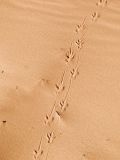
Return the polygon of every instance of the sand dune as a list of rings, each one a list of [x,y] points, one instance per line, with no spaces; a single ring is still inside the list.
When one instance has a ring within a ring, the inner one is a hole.
[[[119,53],[120,47],[119,43],[120,39],[120,34],[119,30],[120,26],[120,0],[83,0],[56,0],[1,0],[0,3],[0,56],[0,160],[82,160],[120,160],[120,97],[120,57]]]

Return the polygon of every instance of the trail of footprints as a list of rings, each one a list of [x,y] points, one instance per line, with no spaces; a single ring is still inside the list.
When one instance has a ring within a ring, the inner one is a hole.
[[[77,39],[73,41],[70,46],[68,50],[65,55],[65,59],[64,60],[66,64],[66,67],[63,73],[59,82],[55,84],[56,95],[56,99],[53,105],[49,114],[46,114],[44,121],[44,126],[45,124],[44,130],[41,137],[39,144],[37,148],[33,150],[33,160],[47,160],[47,159],[49,155],[49,151],[50,147],[53,143],[55,139],[56,137],[57,139],[57,134],[54,128],[54,125],[53,125],[55,121],[61,121],[61,118],[63,118],[63,115],[69,106],[68,100],[68,96],[71,86],[72,82],[79,74],[79,70],[80,54],[80,50],[83,48],[85,40],[84,41],[84,36],[86,28],[86,17],[85,17],[81,24],[77,24],[75,30],[75,37]],[[99,0],[96,4],[96,5],[98,9],[92,13],[91,18],[92,21],[95,22],[100,18],[100,9],[106,7],[108,4],[108,0]],[[2,123],[4,126],[7,122],[8,121],[4,120],[3,119]],[[85,159],[87,158],[87,154],[84,153],[83,156]],[[4,72],[2,69],[1,73],[3,74]],[[63,95],[61,99],[59,95]],[[67,82],[67,84],[65,84],[65,79]],[[58,118],[59,117],[60,118],[56,119],[56,114]],[[65,95],[62,93],[65,92]],[[68,78],[68,74],[69,72],[69,76]]]
[[[55,101],[49,114],[46,114],[44,122],[45,123],[45,127],[49,129],[48,130],[44,132],[41,138],[41,140],[39,144],[39,147],[33,151],[33,158],[34,160],[47,159],[48,155],[48,152],[46,152],[46,147],[48,151],[48,146],[52,144],[54,141],[56,137],[56,135],[54,130],[55,129],[51,130],[53,122],[58,120],[54,118],[56,114],[59,118],[59,122],[60,121],[64,113],[67,109],[69,105],[67,100],[70,89],[72,82],[72,80],[76,78],[78,76],[79,62],[79,51],[83,48],[84,42],[83,38],[84,32],[86,28],[85,23],[85,18],[81,24],[76,26],[75,31],[77,39],[77,41],[72,42],[69,49],[68,50],[65,55],[65,59],[64,60],[66,64],[66,67],[64,71],[60,81],[56,84],[55,83],[56,97],[57,101]],[[65,84],[65,78],[67,78],[67,84]],[[76,46],[77,51],[75,53],[74,49]],[[74,59],[74,64],[71,64],[71,63]],[[61,98],[59,98],[59,95],[62,95]],[[65,93],[63,96],[62,93],[65,92]],[[44,151],[45,153],[47,155],[44,155]],[[70,75],[69,76],[69,77],[66,76]],[[47,146],[45,144],[46,142]],[[44,136],[45,135],[47,136]]]
[[[98,6],[104,7],[108,4],[108,0],[100,0],[95,4]]]
[[[108,0],[99,0],[96,4],[97,7],[99,11],[94,11],[91,16],[92,17],[92,21],[96,22],[100,17],[100,9],[101,9],[107,6],[108,2]]]
[[[81,24],[76,26],[75,31],[75,38],[78,40],[74,40],[71,44],[68,50],[65,55],[65,59],[64,60],[66,64],[66,67],[63,73],[59,82],[55,84],[56,95],[56,99],[53,105],[49,114],[46,114],[44,121],[45,127],[45,128],[42,134],[40,142],[38,146],[38,148],[33,151],[33,160],[47,160],[49,154],[49,150],[50,146],[54,141],[56,137],[57,139],[57,134],[53,127],[54,122],[59,120],[60,122],[63,115],[69,106],[68,99],[67,101],[68,96],[71,86],[72,82],[79,74],[79,68],[80,56],[80,52],[84,45],[84,38],[86,27],[87,29],[86,23],[86,19],[85,17]],[[107,6],[107,0],[99,0],[96,4],[97,7],[103,7]],[[100,12],[96,11],[91,15],[93,21],[95,22],[100,16]],[[65,84],[65,80],[67,80],[68,87],[66,84]],[[56,119],[56,114],[59,119]],[[60,95],[62,95],[62,98],[60,98]],[[65,92],[65,95],[62,93]],[[69,76],[68,78],[68,74],[69,72]],[[74,60],[74,64],[73,62]]]

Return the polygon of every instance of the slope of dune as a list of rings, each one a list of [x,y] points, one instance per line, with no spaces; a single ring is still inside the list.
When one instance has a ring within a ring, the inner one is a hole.
[[[82,160],[120,160],[120,70],[120,44],[120,1],[118,0],[63,0],[1,0],[0,3],[0,160]]]

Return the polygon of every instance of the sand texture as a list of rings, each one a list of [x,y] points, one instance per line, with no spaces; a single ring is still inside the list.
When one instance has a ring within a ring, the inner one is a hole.
[[[120,44],[120,0],[0,0],[0,160],[120,160]]]

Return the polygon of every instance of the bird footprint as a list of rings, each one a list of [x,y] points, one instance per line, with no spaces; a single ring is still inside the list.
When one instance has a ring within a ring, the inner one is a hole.
[[[47,141],[48,143],[52,143],[53,141],[56,137],[54,133],[55,132],[53,132],[47,133],[47,134],[46,138],[47,136]]]
[[[39,152],[38,150],[34,150],[33,155],[35,160],[39,159],[37,158],[39,157],[43,154],[43,150],[42,150]]]
[[[83,22],[79,25],[78,23],[75,30],[77,34],[78,32],[79,34],[80,29],[82,31],[83,29],[84,31],[86,27],[85,22],[86,18],[84,18]]]
[[[58,84],[55,85],[57,94],[61,93],[65,88],[64,83],[62,81],[59,86]]]
[[[43,149],[41,148],[42,142],[42,136],[40,142],[40,143],[37,150],[35,149],[34,148],[33,155],[35,160],[39,159],[37,158],[43,155]]]
[[[79,73],[78,68],[74,68],[71,70],[71,74],[73,78],[74,78],[78,77],[76,76],[79,75]]]
[[[68,108],[68,103],[64,100],[63,99],[60,103],[60,107],[62,112],[65,111],[66,111],[67,106]]]
[[[49,124],[49,126],[52,121],[53,123],[54,117],[52,113],[49,115],[48,114],[45,116],[45,120],[44,121],[46,125]]]
[[[99,6],[103,7],[107,5],[108,1],[106,0],[98,0],[100,1],[95,4],[98,6]]]
[[[69,51],[66,53],[66,57],[65,61],[68,63],[74,59],[75,55],[75,54],[71,47],[70,47]]]
[[[84,44],[83,40],[79,40],[79,38],[76,42],[77,48],[80,49],[82,48]]]
[[[64,100],[62,100],[59,104],[59,106],[56,111],[57,114],[60,118],[65,110],[66,112],[67,106],[68,108],[68,103]]]
[[[95,11],[92,15],[92,20],[95,21],[100,17],[100,14],[96,12]]]
[[[62,78],[59,85],[57,84],[55,85],[57,94],[58,94],[64,90],[65,89],[64,82],[65,70],[62,76]]]

